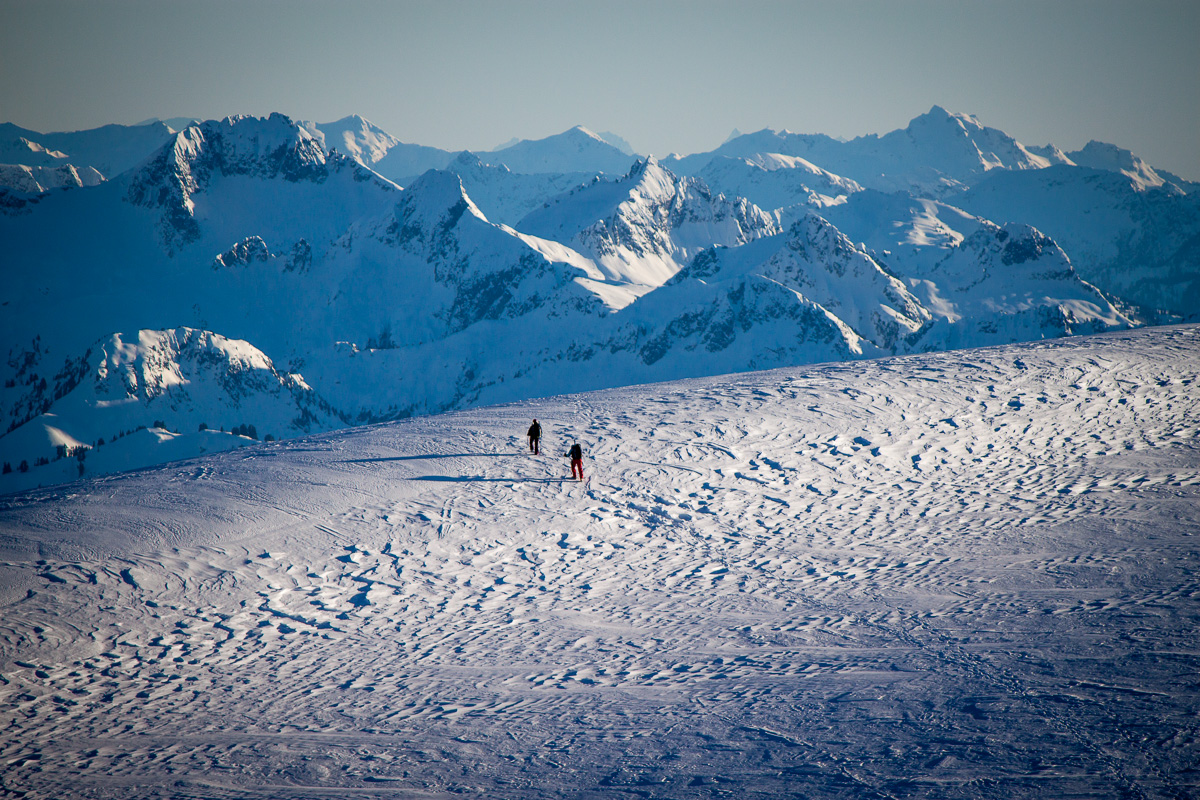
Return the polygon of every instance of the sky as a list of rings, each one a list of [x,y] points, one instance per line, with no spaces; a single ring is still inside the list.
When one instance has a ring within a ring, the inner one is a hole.
[[[1200,181],[1200,2],[1152,0],[837,0],[782,2],[689,0],[569,2],[242,0],[0,0],[0,119],[44,133],[183,116],[205,119],[276,112],[321,123],[358,113],[403,141],[449,149],[489,150],[513,138],[538,139],[578,125],[623,136],[639,154],[711,151],[736,128],[746,133],[766,127],[849,138],[899,129],[934,105],[972,115],[1030,145],[1056,144],[1068,152],[1096,139],[1129,148],[1155,166]]]

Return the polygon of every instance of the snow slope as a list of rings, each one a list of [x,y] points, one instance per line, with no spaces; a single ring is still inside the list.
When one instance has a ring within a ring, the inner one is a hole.
[[[811,207],[820,208],[844,202],[848,196],[863,189],[858,184],[828,172],[801,158],[768,153],[746,158],[717,157],[711,160],[697,175],[714,190],[730,196],[744,197],[761,208],[772,211],[803,203]]]
[[[352,115],[334,122],[321,124],[306,123],[306,127],[311,131],[320,133],[327,149],[336,149],[341,153],[350,156],[364,166],[370,167],[384,158],[391,149],[402,143],[397,139],[360,116]]]
[[[491,162],[505,165],[514,172],[535,174],[540,173],[600,172],[618,176],[627,173],[636,157],[609,143],[591,131],[581,126],[577,126],[567,131],[538,140],[522,140],[493,151],[489,156]]]
[[[1081,150],[1066,154],[1071,161],[1078,166],[1105,170],[1122,174],[1131,179],[1140,191],[1161,186],[1167,181],[1144,161],[1130,151],[1112,144],[1092,140]]]
[[[330,154],[305,130],[280,115],[264,119],[232,118],[187,128],[139,168],[98,186],[38,196],[31,210],[0,216],[0,235],[12,273],[0,290],[6,312],[0,327],[6,345],[20,353],[38,335],[60,362],[114,331],[193,327],[248,341],[273,357],[292,357],[285,349],[298,315],[314,303],[297,299],[321,290],[304,279],[305,272],[352,222],[393,205],[401,190],[344,155]],[[263,246],[273,258],[254,258]]]
[[[595,177],[594,173],[579,172],[530,174],[513,172],[507,166],[496,166],[486,163],[477,155],[464,151],[445,168],[459,176],[467,193],[491,221],[514,226],[524,217],[561,194],[589,181]]]
[[[1200,310],[1200,194],[1185,194],[1176,184],[1148,185],[1145,174],[1132,176],[1120,170],[1085,167],[1059,166],[1024,173],[997,171],[952,201],[963,209],[996,222],[1017,221],[1032,225],[1055,239],[1070,255],[1081,275],[1110,292],[1151,309],[1164,309],[1189,318]]]
[[[998,343],[1096,332],[1133,325],[1097,288],[1079,278],[1066,254],[1050,239],[1033,227],[1011,224],[1000,227],[987,222],[927,270],[907,271],[912,291],[937,319],[934,324],[909,341],[910,349],[941,350],[979,342]]]
[[[0,124],[0,163],[55,167],[68,163],[81,170],[90,166],[109,179],[136,166],[172,138],[173,133],[168,126],[157,120],[143,125],[108,125],[94,129],[70,132],[42,133],[25,129],[7,122]]]
[[[1193,326],[644,386],[422,418],[267,445],[4,500],[0,506],[0,749],[2,790],[26,797],[451,797],[847,798],[1184,797],[1196,794],[1200,707],[1195,629],[1200,620],[1200,362],[1200,328]],[[587,483],[564,482],[562,452],[573,439],[584,445]],[[534,415],[545,426],[544,457],[529,456],[522,435]]]
[[[668,301],[672,290],[722,296],[729,313],[718,314],[715,327],[706,327],[706,348],[710,354],[725,349],[726,341],[750,334],[755,337],[753,350],[761,354],[756,366],[764,367],[763,358],[777,348],[784,351],[797,334],[833,344],[837,350],[804,361],[821,361],[860,355],[880,355],[893,350],[899,340],[917,331],[931,317],[897,277],[884,271],[874,259],[858,249],[826,220],[811,214],[792,225],[787,232],[738,248],[715,248],[696,259],[661,292],[645,299],[642,305]],[[778,331],[774,336],[753,330],[763,317],[774,317],[779,302],[813,311],[811,319],[796,324],[792,337]],[[781,366],[798,356],[779,354]],[[761,306],[763,293],[773,299]]]
[[[281,373],[267,356],[245,341],[234,341],[209,332],[183,328],[167,331],[142,330],[130,335],[114,334],[97,342],[78,358],[69,360],[52,384],[32,381],[5,393],[14,410],[29,418],[4,436],[0,449],[13,471],[2,476],[6,493],[71,480],[85,473],[95,475],[140,468],[199,454],[245,445],[263,435],[276,439],[342,426],[347,422],[297,374]],[[39,464],[36,457],[23,459],[31,467],[26,471],[12,454],[37,454],[47,460],[53,452],[54,460]]]
[[[57,167],[31,167],[24,165],[0,164],[0,187],[8,187],[22,193],[33,194],[41,193],[56,188],[71,188],[97,185],[105,179],[98,171],[90,167],[76,168],[68,163]]]

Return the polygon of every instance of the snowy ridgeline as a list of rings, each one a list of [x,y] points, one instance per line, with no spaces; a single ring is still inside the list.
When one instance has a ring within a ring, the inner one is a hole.
[[[619,138],[578,129],[476,155],[407,144],[356,117],[321,125],[270,115],[179,125],[114,126],[68,134],[44,134],[0,124],[0,198],[0,235],[7,269],[0,300],[0,494],[318,431],[559,393],[787,366],[1029,341],[1187,319],[1200,312],[1200,196],[1189,182],[1156,170],[1125,149],[1094,143],[1077,152],[1026,146],[973,118],[934,107],[901,131],[846,141],[767,130],[734,138],[709,153],[663,158],[633,156]]]
[[[3,555],[0,605],[0,791],[26,797],[608,797],[697,798],[718,796],[840,798],[1193,797],[1200,746],[1200,658],[1195,647],[1200,605],[1200,327],[1151,329],[1044,343],[702,379],[518,403],[295,439],[7,499],[0,507]],[[587,483],[563,481],[570,442],[583,444]],[[534,416],[544,425],[543,457],[529,455],[523,434]]]

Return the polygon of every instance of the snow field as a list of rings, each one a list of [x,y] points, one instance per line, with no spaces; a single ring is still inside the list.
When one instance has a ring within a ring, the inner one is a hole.
[[[1198,792],[1200,535],[1200,328],[1191,325],[925,356],[779,370],[551,398],[292,440],[4,499],[0,509],[0,788],[31,797],[743,797],[1182,797]],[[575,438],[584,446],[586,483],[567,481],[566,449]],[[542,457],[529,456],[523,433],[534,416],[545,426]]]

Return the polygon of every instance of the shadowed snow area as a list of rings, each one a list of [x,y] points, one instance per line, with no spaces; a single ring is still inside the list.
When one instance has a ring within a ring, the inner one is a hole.
[[[6,796],[339,798],[772,797],[844,798],[1183,797],[1200,793],[1200,513],[1200,327],[1187,325],[986,349],[694,380],[521,403],[323,434],[0,499],[0,789]],[[587,482],[566,481],[565,451],[576,438],[584,447]],[[523,433],[534,416],[545,426],[542,457],[529,455]]]

